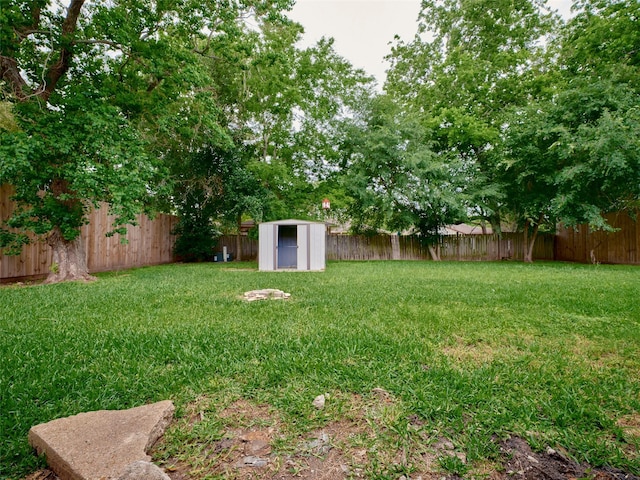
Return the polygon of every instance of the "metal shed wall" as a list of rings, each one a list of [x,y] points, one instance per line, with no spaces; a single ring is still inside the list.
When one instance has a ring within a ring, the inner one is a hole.
[[[325,269],[326,242],[326,224],[297,220],[283,220],[275,222],[267,222],[259,225],[259,271],[271,271],[278,270],[279,232],[279,227],[296,227],[297,259],[295,269],[301,271],[321,271]]]
[[[297,225],[297,242],[298,247],[297,252],[297,270],[310,270],[309,259],[310,261],[311,239],[309,224]]]
[[[275,270],[275,240],[277,237],[277,233],[273,233],[276,228],[273,224],[264,223],[259,225],[259,247],[258,252],[259,270],[270,271]]]
[[[325,269],[326,249],[326,225],[319,223],[309,224],[310,230],[310,247],[308,252],[309,256],[309,270],[315,271]]]

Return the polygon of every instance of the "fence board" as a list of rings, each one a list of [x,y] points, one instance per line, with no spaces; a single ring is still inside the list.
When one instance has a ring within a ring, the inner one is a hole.
[[[392,258],[393,247],[390,237],[385,235],[366,236],[358,235],[327,235],[326,252],[328,260],[388,260]],[[402,253],[402,245],[400,249]]]
[[[258,252],[258,241],[242,234],[241,239],[242,261],[257,260]],[[215,248],[217,252],[223,252],[223,247],[227,246],[227,253],[231,254],[233,259],[237,259],[238,257],[237,252],[236,235],[224,235],[219,237]]]
[[[555,259],[560,261],[579,262],[588,263],[593,262],[617,264],[640,264],[640,255],[638,251],[640,243],[640,223],[626,213],[613,213],[605,215],[607,222],[617,230],[613,232],[592,231],[585,224],[574,228],[559,227],[557,235]],[[640,212],[636,212],[637,217]]]
[[[162,213],[152,220],[143,214],[137,216],[138,226],[128,226],[126,238],[129,243],[122,243],[120,234],[106,238],[105,233],[111,229],[115,217],[108,214],[108,208],[104,205],[92,212],[89,218],[89,224],[82,227],[81,235],[84,245],[89,271],[96,272],[172,262],[175,239],[171,232],[177,221],[177,217]],[[22,278],[39,277],[48,274],[52,258],[51,248],[42,241],[32,237],[33,243],[24,247],[20,256],[9,256],[0,254],[0,280],[13,280]],[[14,207],[9,198],[12,190],[6,185],[0,187],[0,222],[9,217]]]

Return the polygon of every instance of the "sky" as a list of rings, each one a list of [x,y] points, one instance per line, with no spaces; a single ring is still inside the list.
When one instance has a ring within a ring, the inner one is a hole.
[[[290,14],[291,18],[304,26],[305,34],[301,47],[312,46],[322,37],[333,37],[335,41],[334,48],[341,55],[346,58],[355,66],[363,69],[377,78],[380,88],[386,76],[384,71],[389,67],[383,58],[391,52],[391,43],[397,33],[403,40],[412,40],[417,28],[417,18],[421,4],[421,0],[298,0]],[[571,0],[550,0],[549,4],[565,16],[569,15]]]

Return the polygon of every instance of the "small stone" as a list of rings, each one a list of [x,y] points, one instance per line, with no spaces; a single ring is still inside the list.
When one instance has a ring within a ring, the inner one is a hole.
[[[391,396],[389,392],[383,388],[379,387],[377,387],[372,390],[372,391],[376,396],[380,396],[386,398]]]
[[[244,453],[249,456],[255,456],[257,457],[267,455],[271,453],[270,439],[267,433],[262,431],[252,431],[254,432],[249,432],[241,436],[240,439],[244,444]]]
[[[463,452],[455,452],[454,455],[464,464],[466,464],[467,463],[466,454]]]
[[[376,398],[380,403],[390,404],[394,402],[394,396],[389,392],[383,388],[379,387],[377,387],[372,390],[372,392]]]
[[[318,395],[313,401],[313,406],[317,409],[321,410],[324,408],[326,400],[325,399],[325,395],[321,394],[323,395]]]
[[[321,455],[327,454],[332,448],[330,443],[331,437],[326,433],[322,433],[319,438],[313,440],[307,444],[308,449],[312,450]]]
[[[553,448],[549,447],[547,447],[546,452],[549,455],[555,455],[558,453]]]
[[[170,478],[161,468],[154,464],[146,461],[137,461],[128,465],[118,479],[119,480],[171,480]]]
[[[454,444],[449,440],[445,438],[440,438],[433,447],[437,450],[454,450],[455,448]]]
[[[236,467],[241,468],[247,467],[258,468],[264,467],[268,464],[268,460],[258,457],[252,456],[246,456],[236,463]]]

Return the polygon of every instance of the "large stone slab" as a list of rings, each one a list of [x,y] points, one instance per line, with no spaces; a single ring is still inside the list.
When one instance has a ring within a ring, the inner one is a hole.
[[[28,437],[30,445],[34,447],[38,454],[45,454],[49,466],[61,480],[106,480],[119,478],[129,464],[140,460],[149,461],[150,457],[147,453],[153,445],[162,435],[172,419],[174,408],[172,401],[164,401],[121,411],[106,410],[84,413],[31,427]]]
[[[127,466],[122,474],[117,480],[171,480],[171,478],[159,467],[152,463],[139,460]]]

